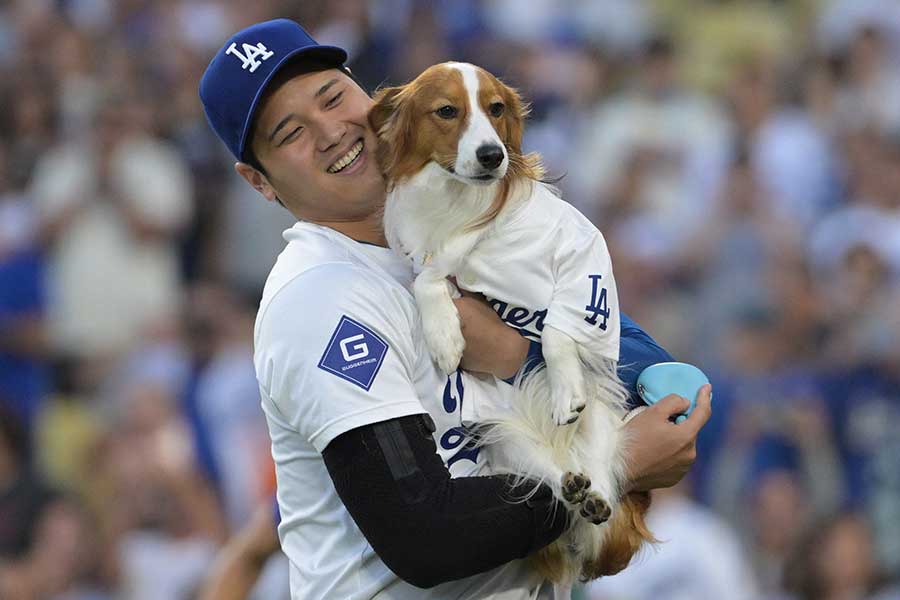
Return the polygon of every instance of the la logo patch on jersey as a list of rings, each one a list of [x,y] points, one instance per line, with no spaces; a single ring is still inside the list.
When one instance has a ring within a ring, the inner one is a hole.
[[[242,69],[247,71],[248,67],[251,74],[266,60],[273,56],[274,52],[268,50],[264,44],[260,42],[255,45],[244,43],[242,44],[243,54],[238,49],[235,41],[227,49],[225,54],[234,56],[242,62]]]
[[[346,316],[342,316],[318,364],[319,368],[334,374],[368,391],[372,385],[388,349],[387,344],[373,331],[360,323]]]

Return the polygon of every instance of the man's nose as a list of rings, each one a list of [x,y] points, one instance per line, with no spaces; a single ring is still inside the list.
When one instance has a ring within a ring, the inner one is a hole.
[[[504,157],[502,148],[496,144],[483,144],[476,149],[476,158],[481,165],[486,168],[492,170],[498,167],[501,163]]]
[[[319,137],[319,151],[326,152],[332,149],[335,145],[339,144],[347,130],[346,126],[339,124],[324,124],[320,126]]]

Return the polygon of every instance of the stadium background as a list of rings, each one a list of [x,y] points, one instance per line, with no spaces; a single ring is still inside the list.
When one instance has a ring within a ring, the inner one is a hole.
[[[274,485],[251,359],[252,327],[259,291],[291,219],[285,211],[265,203],[234,175],[228,155],[207,126],[197,96],[198,79],[213,52],[230,33],[253,22],[286,15],[308,26],[320,42],[347,47],[355,73],[369,86],[406,81],[430,64],[449,59],[480,63],[520,88],[533,105],[525,146],[541,152],[564,192],[608,236],[624,309],[679,358],[702,366],[713,378],[715,415],[700,438],[700,458],[688,482],[657,496],[653,525],[664,544],[621,576],[581,591],[598,599],[897,598],[900,564],[900,4],[894,0],[381,0],[374,1],[6,0],[0,8],[0,599],[191,599],[219,546],[271,493]],[[280,558],[267,570],[257,598],[286,598],[285,564]]]

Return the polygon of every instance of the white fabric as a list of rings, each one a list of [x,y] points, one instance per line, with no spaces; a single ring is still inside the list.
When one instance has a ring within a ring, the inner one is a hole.
[[[537,598],[539,583],[520,560],[486,573],[426,590],[415,588],[396,577],[377,557],[338,498],[320,455],[323,449],[339,434],[360,426],[397,417],[428,412],[436,422],[435,440],[441,456],[455,477],[488,473],[483,457],[459,458],[461,438],[450,429],[460,425],[462,404],[472,402],[494,384],[455,374],[449,379],[440,373],[426,352],[417,310],[408,288],[412,280],[411,265],[387,249],[360,244],[328,228],[300,222],[284,233],[289,243],[276,262],[265,287],[255,330],[255,364],[275,460],[281,521],[279,533],[283,549],[290,561],[292,598],[306,600],[340,598],[368,599],[475,598],[519,599]],[[351,358],[343,364],[327,363],[338,370],[379,356],[379,339],[387,346],[381,364],[368,388],[320,366],[346,333],[341,329],[344,316],[369,329],[372,335],[344,343]]]
[[[209,571],[215,558],[216,546],[213,541],[196,537],[184,539],[176,539],[153,532],[137,532],[126,535],[121,545],[119,555],[121,585],[119,597],[123,600],[151,600],[187,598],[201,585],[204,577]]]
[[[590,356],[618,360],[620,328],[618,297],[610,256],[603,235],[574,207],[559,198],[546,186],[536,185],[529,200],[499,218],[492,232],[478,243],[465,262],[465,267],[456,279],[462,288],[484,294],[507,323],[520,329],[531,338],[539,338],[544,325],[551,325],[572,337]],[[610,311],[608,316],[596,315],[588,306]],[[591,275],[600,275],[595,291]],[[514,298],[520,305],[509,303]]]

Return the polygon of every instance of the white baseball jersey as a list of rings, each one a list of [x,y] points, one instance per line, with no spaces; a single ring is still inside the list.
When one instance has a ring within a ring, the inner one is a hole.
[[[508,386],[457,374],[449,378],[440,373],[427,353],[415,304],[409,289],[413,276],[411,264],[385,248],[358,243],[332,229],[301,222],[284,233],[288,243],[268,278],[256,322],[254,360],[275,461],[281,522],[278,535],[290,563],[291,596],[296,600],[333,599],[493,598],[506,600],[547,597],[552,593],[522,561],[514,561],[484,574],[422,590],[403,582],[380,561],[337,496],[320,454],[334,437],[359,426],[407,415],[429,412],[436,424],[435,441],[453,476],[487,474],[489,468],[477,450],[468,446],[461,429],[463,407],[483,393],[503,393]]]
[[[531,339],[539,339],[544,326],[551,325],[572,337],[591,357],[619,360],[620,319],[617,292],[610,256],[604,237],[591,222],[574,207],[557,196],[544,184],[536,184],[529,199],[500,215],[494,227],[473,249],[456,279],[462,288],[484,294],[503,320]]]

